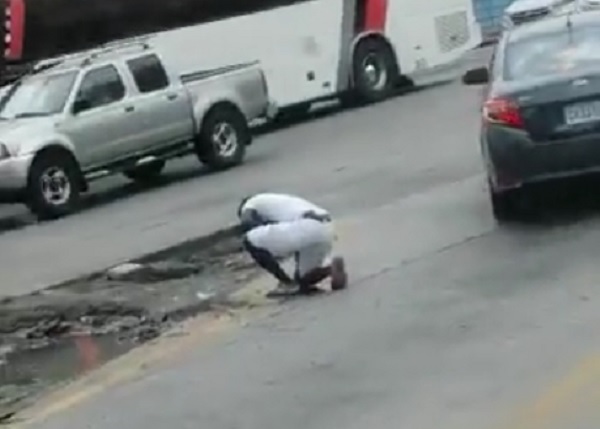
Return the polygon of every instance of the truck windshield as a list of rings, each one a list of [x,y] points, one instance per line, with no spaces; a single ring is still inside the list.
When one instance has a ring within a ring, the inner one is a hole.
[[[77,72],[64,73],[40,76],[31,76],[17,83],[9,89],[7,95],[0,103],[0,119],[10,119],[35,116],[43,116],[50,115],[62,112],[64,108],[76,78]]]

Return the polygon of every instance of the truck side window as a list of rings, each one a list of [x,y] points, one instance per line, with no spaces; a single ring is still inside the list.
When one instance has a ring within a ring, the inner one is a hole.
[[[125,87],[118,72],[114,66],[109,65],[94,69],[88,72],[83,79],[76,97],[76,101],[85,101],[85,108],[81,110],[87,110],[110,104],[119,101],[125,97]]]
[[[140,93],[146,93],[164,89],[169,85],[169,81],[166,72],[159,59],[156,55],[151,54],[131,60],[127,61],[128,66],[133,76]]]

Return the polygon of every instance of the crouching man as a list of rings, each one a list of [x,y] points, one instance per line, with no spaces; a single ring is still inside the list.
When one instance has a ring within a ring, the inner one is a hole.
[[[346,288],[347,280],[344,260],[341,256],[332,257],[333,244],[335,236],[331,216],[326,210],[306,200],[296,196],[276,193],[260,193],[244,199],[238,209],[238,214],[244,233],[244,246],[255,262],[279,281],[279,287],[267,295],[273,296],[297,293],[308,294],[318,291],[317,284],[329,277],[333,291]],[[278,261],[295,257],[295,271],[293,277],[287,274]]]

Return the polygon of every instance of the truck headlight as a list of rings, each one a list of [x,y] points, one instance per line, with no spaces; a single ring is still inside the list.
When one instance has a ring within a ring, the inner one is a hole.
[[[0,143],[0,160],[4,160],[5,159],[10,158],[11,155],[6,145],[2,143]]]

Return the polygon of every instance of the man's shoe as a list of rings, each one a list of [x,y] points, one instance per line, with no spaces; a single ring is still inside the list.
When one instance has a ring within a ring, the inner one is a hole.
[[[298,284],[286,284],[280,282],[276,288],[270,291],[266,295],[267,297],[272,298],[292,295],[297,294],[299,290]]]
[[[302,295],[312,295],[322,292],[324,291],[316,286],[314,286],[310,285],[312,286],[307,286],[298,288],[297,294]]]

